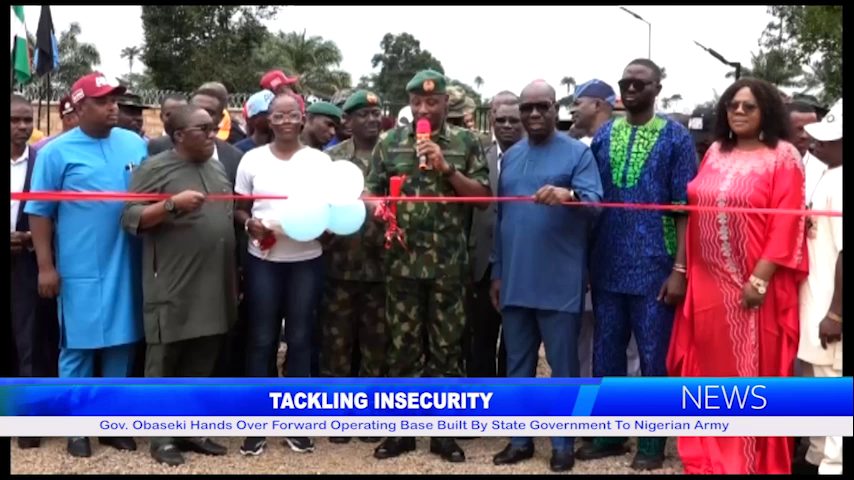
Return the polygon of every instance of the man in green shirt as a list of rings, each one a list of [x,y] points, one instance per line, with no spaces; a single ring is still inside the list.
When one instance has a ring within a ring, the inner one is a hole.
[[[208,194],[231,194],[232,186],[221,163],[211,160],[217,127],[206,110],[193,106],[186,106],[174,111],[165,128],[175,147],[148,159],[132,177],[131,192],[171,194],[171,198],[157,202],[133,201],[126,204],[122,217],[122,226],[127,232],[143,237],[143,262],[144,330],[147,343],[145,377],[210,377],[226,333],[236,320],[237,286],[232,201],[204,201]],[[177,466],[184,462],[181,450],[213,455],[224,455],[227,449],[207,438],[152,438],[151,456],[159,462]]]

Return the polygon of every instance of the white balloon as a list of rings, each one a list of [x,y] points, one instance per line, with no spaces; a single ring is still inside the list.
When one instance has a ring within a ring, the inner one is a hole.
[[[329,183],[330,187],[327,198],[330,203],[347,203],[359,198],[364,191],[365,181],[362,171],[358,166],[347,160],[339,160],[332,162],[329,172]]]
[[[302,198],[285,200],[281,213],[281,226],[285,234],[295,240],[304,242],[316,239],[328,228],[330,216],[330,208],[329,204],[319,200]]]
[[[329,179],[331,176],[331,162],[316,158],[309,160],[294,161],[290,173],[290,177],[287,181],[287,186],[290,191],[288,194],[289,198],[304,198],[327,201],[329,187]]]

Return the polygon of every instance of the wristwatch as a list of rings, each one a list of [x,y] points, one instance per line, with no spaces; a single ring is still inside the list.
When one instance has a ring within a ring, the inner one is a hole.
[[[443,177],[448,178],[450,178],[455,172],[456,174],[456,168],[452,163],[448,163],[449,167],[448,171],[442,173]]]
[[[164,204],[164,208],[168,213],[173,214],[174,214],[176,210],[176,206],[173,200],[171,198],[166,200]]]
[[[768,281],[763,280],[759,278],[754,275],[749,276],[749,281],[751,285],[760,295],[764,295],[767,293]]]

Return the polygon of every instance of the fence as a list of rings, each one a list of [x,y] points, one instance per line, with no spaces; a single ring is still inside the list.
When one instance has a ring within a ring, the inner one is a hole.
[[[56,102],[69,92],[60,89],[52,88],[50,92],[50,99],[47,98],[47,86],[42,82],[34,82],[20,89],[19,92],[28,99],[32,101],[37,101],[39,100]],[[159,107],[161,101],[166,95],[176,94],[189,97],[191,93],[168,90],[132,90],[132,93],[139,96],[143,104],[149,107]],[[228,95],[228,108],[233,109],[241,109],[252,93],[234,93]]]

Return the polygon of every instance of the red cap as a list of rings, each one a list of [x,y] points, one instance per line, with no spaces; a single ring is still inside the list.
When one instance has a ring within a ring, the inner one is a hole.
[[[85,98],[99,98],[111,94],[115,94],[120,95],[126,92],[126,88],[122,86],[114,79],[109,79],[101,73],[97,71],[86,75],[77,80],[72,86],[70,96],[73,103],[79,103]]]
[[[278,87],[282,85],[292,85],[297,83],[298,79],[297,77],[288,77],[285,73],[280,70],[273,70],[268,72],[261,78],[260,85],[262,89],[266,89],[275,92]]]
[[[432,133],[432,128],[428,119],[423,117],[416,122],[416,134],[428,134],[428,135]]]
[[[60,117],[62,118],[69,114],[74,112],[74,106],[71,100],[70,94],[62,97],[59,101],[59,105]]]

